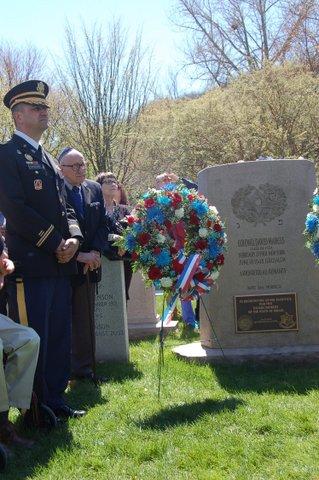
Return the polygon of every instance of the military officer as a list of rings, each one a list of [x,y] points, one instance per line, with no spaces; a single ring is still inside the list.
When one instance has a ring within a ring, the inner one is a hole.
[[[61,153],[59,157],[60,168],[65,180],[68,202],[74,207],[84,238],[77,257],[79,273],[72,277],[72,339],[71,374],[73,379],[87,379],[102,382],[102,377],[97,378],[95,370],[95,338],[94,317],[95,295],[96,283],[100,281],[101,275],[101,254],[105,249],[109,231],[106,220],[104,204],[101,186],[96,182],[86,179],[86,162],[82,154],[75,149],[65,148]]]
[[[29,80],[14,87],[4,96],[4,105],[11,110],[15,129],[13,136],[6,144],[0,145],[0,209],[6,217],[6,241],[10,257],[14,261],[16,269],[14,281],[8,282],[10,316],[24,325],[30,325],[39,334],[41,341],[38,364],[35,377],[34,388],[39,400],[49,406],[58,417],[70,417],[81,416],[86,412],[74,410],[65,403],[63,393],[67,385],[70,371],[71,303],[70,275],[76,273],[76,262],[74,256],[83,238],[73,210],[66,207],[64,183],[57,170],[55,162],[40,144],[41,135],[48,127],[48,116],[49,106],[47,102],[48,85],[39,80]]]

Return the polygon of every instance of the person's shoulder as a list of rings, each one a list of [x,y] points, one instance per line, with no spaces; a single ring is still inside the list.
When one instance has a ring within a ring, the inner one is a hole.
[[[101,185],[97,182],[93,180],[87,179],[83,182],[86,187],[93,191],[100,191],[101,189]]]
[[[9,140],[4,142],[1,142],[0,145],[0,157],[3,158],[8,158],[8,156],[9,154],[12,159],[12,156],[17,156],[22,154],[21,151],[19,151],[18,147],[14,143],[12,139]]]
[[[12,138],[8,140],[9,141],[0,142],[0,149],[3,150],[7,148],[13,147],[15,146]]]

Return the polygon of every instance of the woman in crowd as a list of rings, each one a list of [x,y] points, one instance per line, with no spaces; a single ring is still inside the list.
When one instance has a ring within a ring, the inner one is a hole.
[[[109,228],[113,235],[121,235],[126,224],[122,222],[125,216],[130,214],[127,197],[124,187],[120,185],[115,176],[112,172],[102,172],[97,176],[96,180],[101,186],[103,194],[107,218],[108,218]],[[129,288],[132,277],[132,271],[130,259],[119,255],[117,248],[110,246],[110,249],[104,254],[111,260],[118,260],[123,258],[124,262],[125,285],[126,295],[126,300],[129,300]]]

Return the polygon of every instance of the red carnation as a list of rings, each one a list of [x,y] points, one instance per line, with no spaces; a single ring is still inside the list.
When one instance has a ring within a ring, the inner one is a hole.
[[[201,281],[201,282],[205,280],[206,275],[202,272],[198,272],[194,277],[199,281]]]
[[[201,250],[205,249],[207,246],[207,240],[201,239],[199,240],[195,243],[195,248]]]
[[[135,252],[134,251],[131,255],[132,262],[133,261],[137,261],[139,257],[139,255]]]
[[[214,265],[213,262],[209,262],[211,261],[207,262],[207,267],[209,270],[213,270],[212,269]]]
[[[220,232],[222,229],[221,225],[217,223],[215,223],[213,228],[216,232]]]
[[[156,266],[152,266],[149,270],[148,273],[148,277],[152,280],[156,280],[161,278],[162,276],[161,270]]]
[[[207,227],[209,227],[209,229],[212,225],[212,221],[211,220],[207,220],[207,224],[206,222]]]
[[[146,208],[149,208],[154,206],[155,204],[155,202],[153,198],[148,198],[144,200],[144,204]]]
[[[161,252],[161,248],[157,246],[157,247],[154,248],[153,251],[154,254],[160,254]]]
[[[171,248],[170,246],[170,252],[173,256],[174,255],[178,253],[178,249],[176,247],[172,246]]]
[[[223,265],[224,263],[224,256],[225,255],[222,254],[218,255],[218,256],[216,260],[218,265]]]
[[[195,199],[195,195],[191,194],[190,194],[186,196],[188,197],[187,198],[191,201]]]
[[[195,212],[193,211],[191,211],[190,214],[190,223],[197,226],[200,223],[198,218]]]
[[[168,221],[170,220],[166,220],[165,219],[164,224],[166,227],[166,228],[171,229],[172,227],[172,222]]]
[[[172,263],[172,267],[175,272],[177,273],[181,273],[182,272],[184,267],[183,266],[183,265],[179,263],[177,259],[174,259]]]
[[[176,203],[180,203],[182,200],[182,198],[180,194],[178,193],[174,193],[173,197],[173,201]]]
[[[144,246],[148,243],[151,238],[151,235],[149,233],[143,232],[138,237],[138,241],[140,244],[140,245]]]
[[[132,225],[135,221],[135,218],[132,216],[128,216],[126,217],[127,219],[128,224]]]

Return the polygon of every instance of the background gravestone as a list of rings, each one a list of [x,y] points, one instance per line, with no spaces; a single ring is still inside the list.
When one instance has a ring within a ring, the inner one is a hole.
[[[149,336],[158,334],[160,332],[161,324],[160,317],[156,312],[156,297],[154,287],[147,287],[140,273],[136,271],[133,275],[129,292],[130,298],[127,304],[127,310],[129,334],[129,339],[141,339]],[[165,333],[175,329],[177,325],[177,321],[171,321],[168,326],[165,326]]]
[[[159,329],[157,325],[159,319],[156,313],[155,291],[154,287],[146,287],[143,279],[140,273],[137,272],[132,275],[132,280],[129,291],[130,299],[127,304],[127,310],[129,333],[129,339],[137,339],[158,333]]]
[[[313,162],[305,160],[269,160],[214,166],[199,172],[199,190],[207,196],[209,203],[216,206],[226,224],[228,240],[228,251],[225,256],[225,263],[218,281],[218,288],[203,298],[211,317],[212,323],[218,340],[228,358],[242,359],[255,357],[262,358],[271,358],[283,355],[291,359],[319,356],[319,270],[310,251],[305,248],[302,234],[309,201],[315,188],[316,179]],[[201,308],[201,344],[186,346],[176,352],[182,355],[201,358],[222,359],[222,354],[203,308]]]
[[[129,355],[128,332],[126,307],[123,261],[110,261],[102,256],[102,279],[98,286],[98,293],[96,298],[95,315],[96,351],[96,359],[98,362],[111,361],[117,361],[121,362],[129,360]]]

